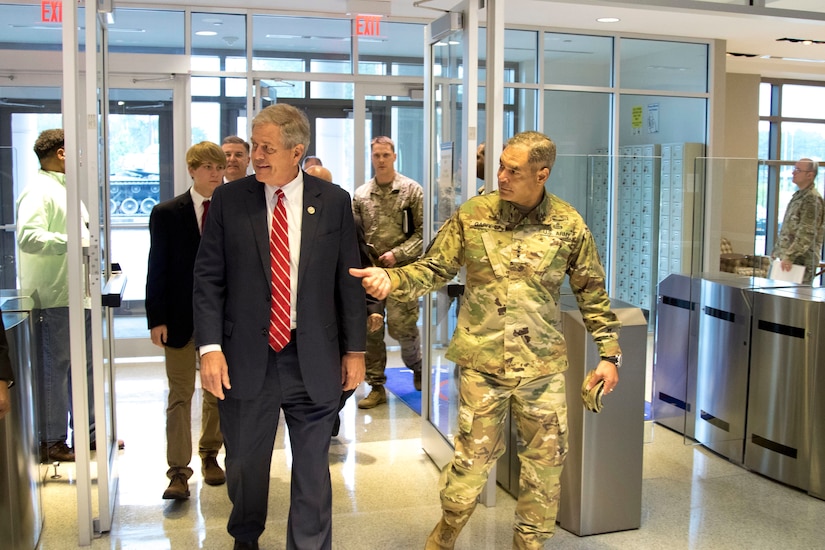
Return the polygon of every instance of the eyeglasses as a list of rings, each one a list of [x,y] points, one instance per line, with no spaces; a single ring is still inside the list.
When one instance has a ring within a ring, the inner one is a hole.
[[[804,170],[796,168],[795,167],[792,171],[793,173],[802,172],[813,172],[813,170]]]

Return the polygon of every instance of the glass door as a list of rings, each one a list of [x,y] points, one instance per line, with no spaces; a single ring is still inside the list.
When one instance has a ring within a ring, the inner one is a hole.
[[[414,89],[420,89],[420,84],[410,83],[389,82],[380,84],[372,83],[356,83],[354,105],[356,133],[360,129],[364,134],[355,136],[356,143],[364,143],[363,155],[358,150],[353,157],[355,161],[355,188],[372,178],[371,152],[370,143],[373,138],[379,136],[387,136],[394,140],[397,156],[395,170],[424,185],[424,145],[421,138],[424,132],[424,118],[423,101],[412,98]]]
[[[436,231],[460,204],[476,193],[476,148],[478,141],[478,11],[465,1],[428,27],[428,59],[425,83],[425,102],[429,107],[426,117],[425,196],[425,242],[430,242]],[[455,329],[463,291],[463,279],[460,273],[456,279],[444,288],[427,296],[425,302],[424,364],[430,369],[423,385],[422,444],[425,451],[439,467],[443,467],[453,456],[453,439],[457,429],[458,413],[458,367],[445,357],[449,342]],[[495,501],[495,472],[480,498],[483,503],[491,506]],[[434,36],[433,27],[448,29]]]
[[[114,310],[114,334],[117,357],[139,357],[160,355],[149,339],[144,307],[147,264],[150,241],[148,226],[149,216],[155,204],[173,197],[188,186],[188,180],[180,177],[180,190],[176,184],[174,102],[176,82],[170,79],[156,80],[118,79],[109,90],[108,135],[108,204],[111,227],[110,257],[112,264],[124,274],[127,281],[121,306]]]

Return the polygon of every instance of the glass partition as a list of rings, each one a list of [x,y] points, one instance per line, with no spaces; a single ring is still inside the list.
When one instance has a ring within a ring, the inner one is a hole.
[[[544,80],[546,84],[561,85],[599,86],[603,87],[612,86],[613,37],[582,35],[549,32],[544,34]]]
[[[240,72],[246,70],[246,15],[204,13],[192,12],[191,17],[191,46],[192,50],[191,59],[194,70],[199,56],[232,57],[232,67],[210,69],[216,71],[221,69]]]
[[[148,53],[174,55],[183,55],[185,51],[185,15],[183,11],[156,10],[142,9],[129,9],[116,7],[114,11],[114,23],[108,25],[108,47],[109,53]],[[170,33],[169,29],[176,29]]]
[[[257,15],[253,17],[253,51],[252,70],[302,72],[306,70],[305,59],[314,59],[323,60],[327,65],[326,72],[352,74],[352,21],[348,19],[337,19]],[[295,66],[296,61],[301,67]]]
[[[619,85],[624,88],[704,93],[708,91],[709,76],[708,65],[708,53],[709,49],[707,44],[640,39],[622,38],[620,42],[620,76]]]
[[[422,25],[418,24],[380,21],[380,31],[372,36],[358,36],[358,70],[359,74],[405,76],[414,76],[423,77],[424,30]]]

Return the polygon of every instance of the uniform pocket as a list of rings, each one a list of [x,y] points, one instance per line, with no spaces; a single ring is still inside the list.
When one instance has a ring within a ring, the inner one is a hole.
[[[473,410],[465,406],[460,406],[458,413],[458,429],[460,433],[465,434],[469,434],[472,430],[474,415]]]

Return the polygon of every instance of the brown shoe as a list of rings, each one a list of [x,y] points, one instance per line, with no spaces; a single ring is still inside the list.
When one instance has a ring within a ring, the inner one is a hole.
[[[188,485],[188,479],[186,475],[182,473],[177,473],[172,476],[168,487],[163,494],[163,499],[176,500],[183,500],[188,499],[190,493]]]
[[[216,457],[206,457],[202,459],[202,473],[204,481],[206,484],[214,486],[224,484],[226,481],[225,473],[218,463]]]
[[[49,445],[46,443],[41,443],[41,462],[75,462],[75,453],[63,440]]]
[[[368,396],[358,402],[358,407],[361,409],[368,409],[376,407],[376,406],[387,402],[386,392],[383,386],[375,385],[372,388]]]

